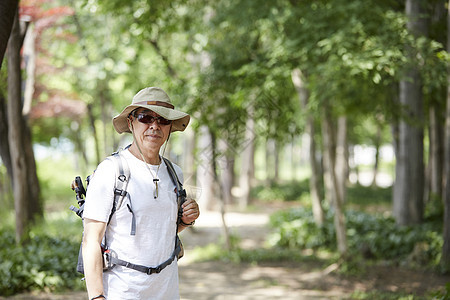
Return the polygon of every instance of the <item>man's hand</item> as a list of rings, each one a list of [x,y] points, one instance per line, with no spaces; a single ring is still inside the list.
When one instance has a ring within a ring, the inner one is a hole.
[[[200,212],[199,211],[199,207],[197,203],[194,199],[188,198],[187,198],[185,202],[182,204],[183,214],[181,219],[183,223],[188,224],[190,224],[196,220],[199,216]]]

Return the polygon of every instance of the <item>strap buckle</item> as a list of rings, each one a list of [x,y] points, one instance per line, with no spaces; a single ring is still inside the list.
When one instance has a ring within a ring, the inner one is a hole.
[[[127,191],[115,188],[114,193],[115,195],[120,196],[125,196],[127,195]]]
[[[149,269],[148,267],[147,274],[148,275],[150,275],[155,273],[159,274],[162,270],[163,269],[159,266],[155,268],[150,267]]]
[[[187,195],[186,190],[184,189],[180,189],[182,190],[178,191],[178,197],[186,197]]]
[[[123,174],[122,174],[118,176],[118,178],[121,182],[125,182],[126,178],[127,177]]]

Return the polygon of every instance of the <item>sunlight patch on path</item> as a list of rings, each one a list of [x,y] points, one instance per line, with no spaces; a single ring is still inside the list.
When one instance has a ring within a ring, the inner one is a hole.
[[[225,222],[228,224],[226,225],[232,227],[239,226],[264,226],[268,223],[269,217],[267,214],[245,213],[227,212],[225,215]],[[201,212],[201,214],[195,225],[197,227],[222,227],[222,221],[220,212],[209,211]]]

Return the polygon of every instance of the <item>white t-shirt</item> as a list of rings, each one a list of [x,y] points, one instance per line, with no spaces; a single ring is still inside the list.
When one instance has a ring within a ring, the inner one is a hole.
[[[138,159],[126,149],[120,153],[127,160],[130,170],[130,177],[127,189],[128,195],[113,215],[106,231],[106,242],[108,247],[117,253],[117,257],[128,262],[149,267],[156,267],[171,257],[175,246],[177,214],[178,210],[174,184],[171,179],[164,161],[160,166],[157,176],[159,180],[158,185],[158,197],[154,200],[154,190],[155,186],[153,179],[159,166],[147,165],[153,171],[153,177],[144,162]],[[116,266],[111,270],[104,272],[103,279],[105,294],[108,300],[143,299],[179,299],[178,275],[177,259],[159,273],[149,275],[126,267]],[[113,162],[108,159],[100,163],[91,180],[86,197],[85,207],[83,217],[107,223],[112,208],[116,168]],[[128,205],[132,208],[136,219],[136,232],[135,236],[130,235],[132,218]],[[174,167],[181,182],[183,182],[181,169],[174,163]]]

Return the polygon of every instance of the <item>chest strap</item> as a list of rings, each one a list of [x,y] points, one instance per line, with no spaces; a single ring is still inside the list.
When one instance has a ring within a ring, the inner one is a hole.
[[[170,265],[180,253],[182,248],[181,247],[181,242],[178,236],[176,236],[175,243],[175,247],[173,252],[170,258],[156,267],[149,267],[141,265],[134,264],[120,259],[115,256],[113,251],[109,250],[105,251],[104,255],[109,269],[113,268],[116,264],[125,267],[130,268],[149,275],[156,273],[160,273],[163,269]]]

